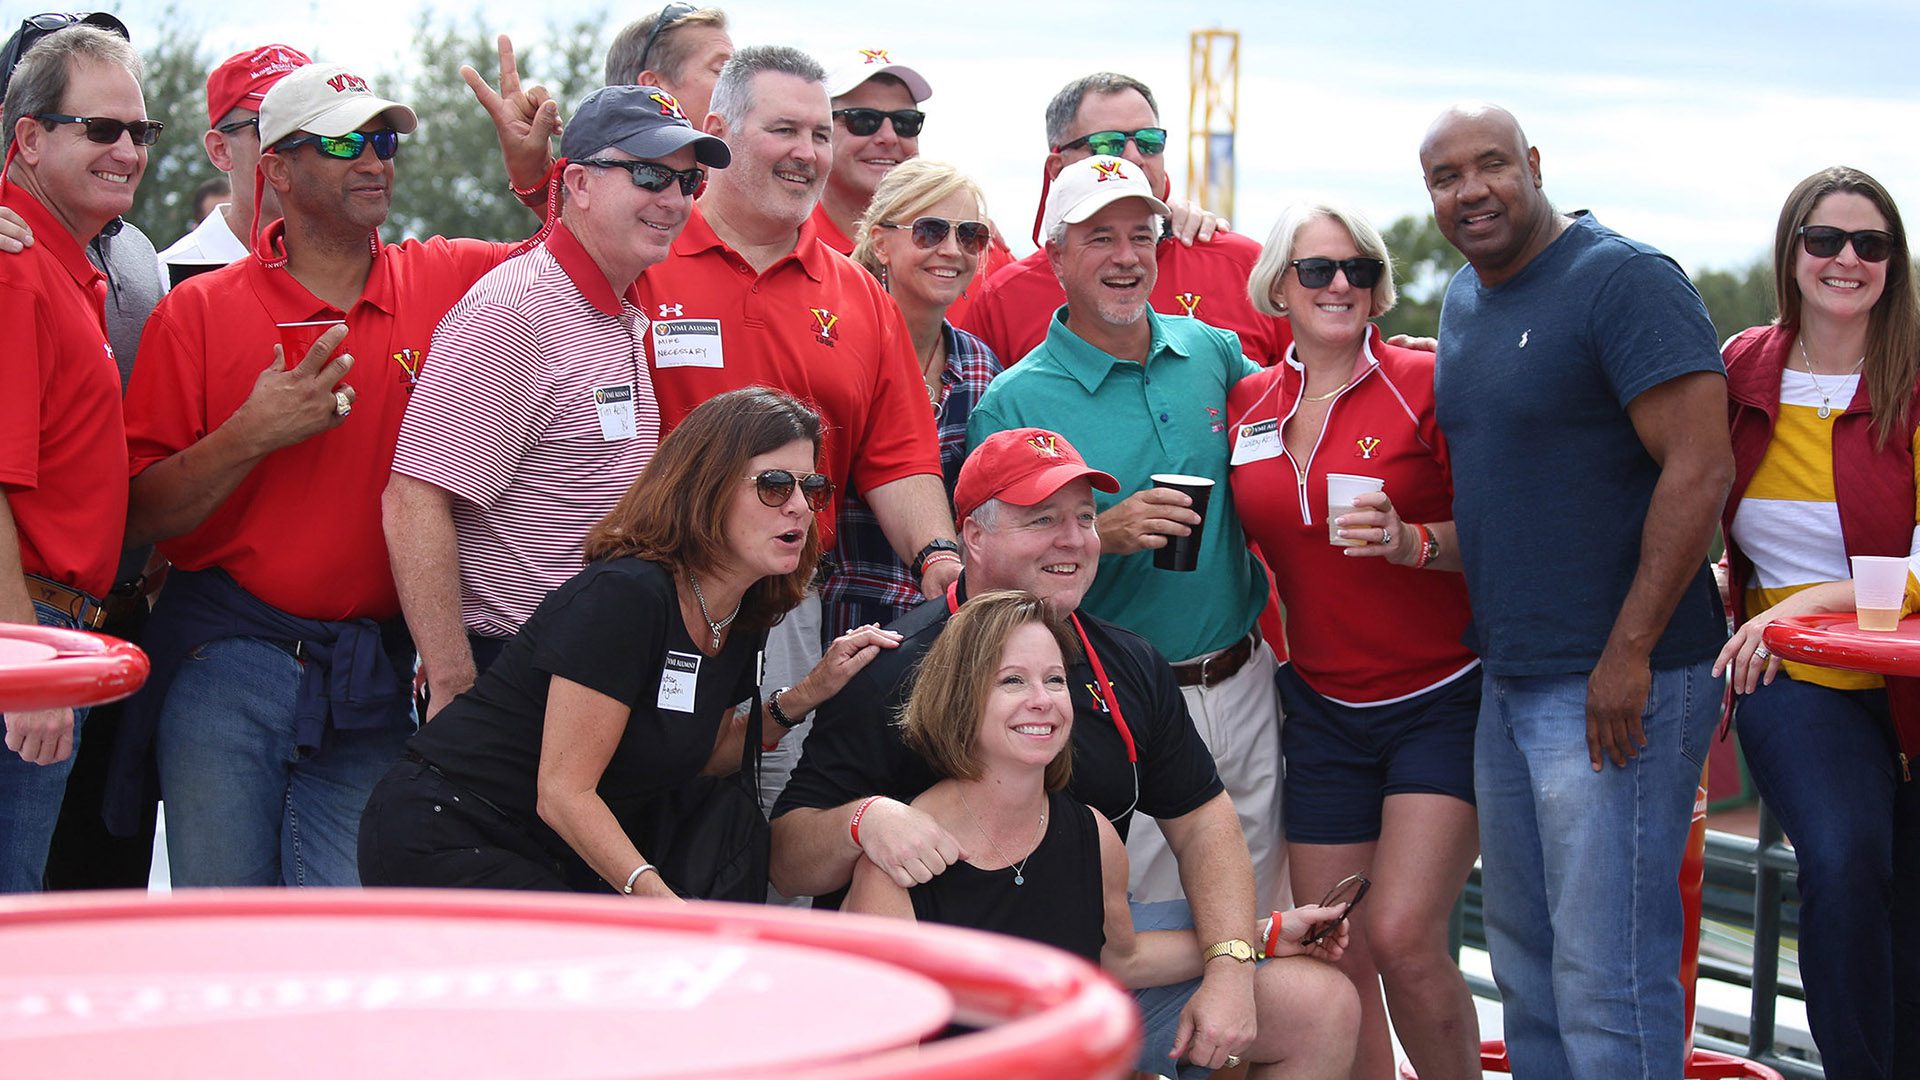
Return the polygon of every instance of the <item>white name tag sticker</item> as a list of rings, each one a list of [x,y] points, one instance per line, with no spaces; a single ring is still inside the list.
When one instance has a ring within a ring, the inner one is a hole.
[[[657,704],[659,709],[691,714],[694,710],[698,671],[702,657],[697,654],[669,651],[666,655],[660,682]]]
[[[652,324],[653,363],[656,368],[689,367],[720,368],[724,367],[721,322],[716,319],[659,319]]]
[[[610,441],[632,440],[637,436],[634,391],[632,384],[618,384],[593,389],[593,397],[603,440]]]
[[[1237,436],[1229,465],[1238,465],[1275,458],[1283,451],[1279,435],[1279,423],[1277,419],[1268,419],[1263,421],[1239,425],[1236,430]]]

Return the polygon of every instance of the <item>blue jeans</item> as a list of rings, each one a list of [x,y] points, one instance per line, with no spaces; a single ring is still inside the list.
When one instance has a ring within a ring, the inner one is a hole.
[[[1488,948],[1503,1004],[1504,1031],[1515,1078],[1671,1079],[1681,1075],[1685,1036],[1679,967],[1684,928],[1678,881],[1695,792],[1721,701],[1721,685],[1706,662],[1654,671],[1642,721],[1648,744],[1623,769],[1607,761],[1599,773],[1591,769],[1585,738],[1587,675],[1485,676],[1476,743],[1476,777]]]
[[[1741,742],[1755,785],[1795,845],[1801,899],[1799,956],[1810,1026],[1829,1077],[1880,1078],[1920,1075],[1920,862],[1920,784],[1900,781],[1885,690],[1834,690],[1783,676],[1742,699],[1736,717]]]
[[[73,721],[72,750],[66,759],[49,765],[32,764],[0,745],[0,893],[41,892],[46,863],[69,775],[78,752],[85,709],[75,709]],[[70,616],[36,600],[34,604],[38,625],[74,630],[76,623]]]
[[[174,887],[303,885],[358,886],[357,839],[360,817],[375,784],[403,755],[411,723],[373,731],[328,731],[325,747],[305,758],[296,747],[294,721],[302,662],[273,643],[247,636],[214,640],[190,655],[177,672],[161,711],[156,741],[172,881]]]
[[[1143,1029],[1143,1041],[1135,1067],[1138,1072],[1162,1076],[1174,1076],[1178,1080],[1199,1080],[1212,1075],[1212,1070],[1181,1060],[1176,1067],[1168,1056],[1176,1038],[1180,1015],[1202,982],[1196,978],[1171,985],[1132,990],[1132,995],[1140,1012]],[[1192,914],[1187,900],[1182,899],[1149,903],[1129,902],[1136,932],[1159,930],[1193,929]]]

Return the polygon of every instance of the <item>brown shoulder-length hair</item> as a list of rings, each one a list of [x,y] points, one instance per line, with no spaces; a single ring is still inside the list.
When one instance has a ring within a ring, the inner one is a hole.
[[[981,718],[1008,638],[1021,626],[1038,623],[1049,630],[1069,667],[1081,653],[1072,630],[1036,594],[1015,590],[1000,590],[973,596],[953,615],[917,668],[911,695],[898,720],[906,740],[939,774],[965,780],[978,780],[982,773],[975,753]],[[1072,775],[1071,741],[1046,765],[1045,788],[1049,793],[1065,789]]]
[[[722,393],[698,406],[662,442],[653,458],[609,514],[596,525],[585,540],[584,553],[588,561],[627,556],[662,562],[677,572],[710,572],[723,564],[727,556],[725,529],[736,488],[746,481],[748,461],[799,440],[811,443],[817,461],[821,435],[821,417],[800,401],[779,391],[757,386]],[[747,589],[738,620],[747,629],[763,629],[775,623],[802,600],[819,556],[819,534],[810,519],[800,561],[795,570],[783,576],[763,578]]]
[[[1870,315],[1864,369],[1876,442],[1882,449],[1893,434],[1907,428],[1916,375],[1920,368],[1920,289],[1914,280],[1911,251],[1899,211],[1885,187],[1867,173],[1842,165],[1821,170],[1800,182],[1788,197],[1779,217],[1774,248],[1774,267],[1779,324],[1797,331],[1800,325],[1802,298],[1793,272],[1802,252],[1798,234],[1822,198],[1835,193],[1853,193],[1868,199],[1886,220],[1895,245],[1887,264],[1885,289]]]

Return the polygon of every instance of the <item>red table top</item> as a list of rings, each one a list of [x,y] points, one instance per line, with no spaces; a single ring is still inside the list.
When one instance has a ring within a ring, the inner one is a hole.
[[[1920,614],[1903,618],[1897,630],[1890,632],[1863,631],[1858,628],[1855,614],[1848,612],[1782,618],[1768,625],[1763,632],[1767,647],[1782,658],[1815,665],[1888,675],[1920,676]]]

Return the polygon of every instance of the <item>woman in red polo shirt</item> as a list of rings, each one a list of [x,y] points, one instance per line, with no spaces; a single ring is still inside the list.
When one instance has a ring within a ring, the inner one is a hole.
[[[1736,477],[1723,514],[1735,616],[1745,620],[1718,658],[1741,698],[1734,718],[1756,787],[1794,841],[1802,903],[1800,964],[1811,1031],[1830,1077],[1897,1076],[1920,1032],[1920,789],[1910,780],[1910,759],[1920,752],[1920,682],[1783,662],[1767,653],[1761,631],[1782,616],[1854,609],[1849,555],[1920,557],[1920,514],[1916,511],[1916,450],[1920,450],[1920,296],[1900,215],[1885,188],[1865,173],[1842,167],[1825,169],[1800,182],[1781,211],[1774,240],[1778,321],[1743,331],[1725,345]],[[1913,610],[1916,584],[1909,568],[1907,610]]]
[[[1381,1080],[1394,1074],[1381,983],[1392,1001],[1393,1025],[1422,1078],[1478,1075],[1477,1024],[1469,990],[1447,950],[1447,917],[1478,853],[1472,758],[1479,701],[1478,659],[1460,643],[1470,617],[1453,530],[1447,458],[1433,407],[1433,354],[1389,347],[1369,322],[1395,300],[1389,256],[1376,230],[1359,215],[1327,204],[1285,209],[1249,279],[1250,298],[1261,313],[1290,319],[1295,341],[1282,362],[1238,383],[1228,397],[1232,492],[1247,533],[1274,571],[1293,660],[1277,674],[1286,720],[1281,739],[1287,766],[1283,813],[1294,896],[1310,901],[1357,872],[1374,882],[1368,902],[1354,912],[1352,941],[1340,963],[1360,993],[1364,1013],[1354,1076]],[[1345,503],[1358,508],[1329,521],[1329,476],[1356,478],[1379,489]]]

